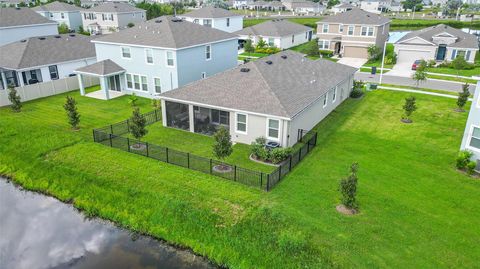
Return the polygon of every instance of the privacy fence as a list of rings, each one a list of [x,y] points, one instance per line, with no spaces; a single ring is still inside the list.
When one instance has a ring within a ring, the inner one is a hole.
[[[306,132],[302,132],[302,136],[299,141],[295,146],[294,152],[271,173],[265,173],[241,167],[231,164],[185,152],[154,144],[122,136],[129,132],[129,119],[121,122],[93,130],[93,134],[94,142],[100,143],[108,146],[168,163],[220,177],[254,187],[269,191],[289,172],[316,146],[317,140],[317,133],[314,131]],[[161,110],[155,110],[144,114],[147,126],[161,120]]]

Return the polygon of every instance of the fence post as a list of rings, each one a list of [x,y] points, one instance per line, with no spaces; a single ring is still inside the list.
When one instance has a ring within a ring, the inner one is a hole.
[[[147,141],[146,144],[146,156],[149,157],[149,145]]]
[[[310,150],[310,141],[311,140],[307,141],[307,154]]]
[[[212,159],[210,159],[210,174],[212,174]]]
[[[169,157],[168,152],[168,147],[166,147],[166,162],[169,163],[169,160],[168,155]]]
[[[237,173],[236,174],[237,170],[237,166],[235,165],[234,165],[234,181],[236,181]]]
[[[291,171],[292,167],[292,155],[290,155],[289,162],[289,171]]]
[[[300,147],[298,161],[302,160],[301,159],[301,155],[302,149],[304,147]]]
[[[261,172],[260,175],[260,188],[262,188],[263,182],[263,174],[265,173]]]
[[[266,191],[269,191],[270,183],[270,174],[267,174],[267,180]]]
[[[93,139],[95,143],[96,141],[96,136],[95,129],[91,131],[93,131]]]
[[[127,133],[130,129],[129,126],[129,119],[126,120],[127,128]]]
[[[282,175],[281,171],[282,169],[282,165],[280,165],[279,168],[279,181],[281,179],[281,175]]]
[[[190,168],[190,153],[187,152],[187,168]]]
[[[113,133],[113,125],[110,125],[111,133],[112,135]]]
[[[112,138],[112,134],[109,134],[110,146],[111,147],[113,147]]]
[[[316,147],[318,136],[318,132],[315,132],[315,137],[314,144]]]
[[[155,118],[157,122],[158,120],[157,109],[153,110],[155,111]]]
[[[127,139],[127,149],[129,153],[130,151],[130,141],[128,137]]]

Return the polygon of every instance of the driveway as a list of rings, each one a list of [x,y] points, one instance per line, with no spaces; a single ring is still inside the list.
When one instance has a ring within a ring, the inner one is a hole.
[[[359,68],[364,65],[367,61],[367,59],[360,58],[356,58],[344,57],[342,58],[340,58],[338,62],[336,63],[338,63],[350,66],[357,68]]]
[[[408,61],[409,62],[400,62],[393,66],[392,70],[387,73],[390,76],[406,77],[411,78],[414,72],[411,68],[413,61],[412,62]]]

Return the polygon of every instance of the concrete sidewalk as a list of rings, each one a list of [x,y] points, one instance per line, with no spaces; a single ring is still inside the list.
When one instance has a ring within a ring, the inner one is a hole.
[[[456,93],[461,92],[463,83],[455,82],[450,82],[433,79],[428,79],[424,82],[420,83],[419,87],[437,90],[441,90],[450,91]],[[417,86],[414,80],[406,77],[390,76],[387,73],[383,75],[382,84],[391,84],[411,87],[414,88]],[[373,82],[378,83],[380,75],[379,74],[373,75],[366,73],[357,72],[355,75],[355,79],[364,81],[369,82]],[[475,85],[471,83],[470,88],[470,92],[474,93],[475,89]]]

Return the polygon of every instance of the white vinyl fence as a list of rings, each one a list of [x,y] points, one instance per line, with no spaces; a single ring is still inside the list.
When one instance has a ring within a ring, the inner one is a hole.
[[[40,98],[59,94],[79,89],[78,78],[76,76],[55,80],[29,85],[21,87],[16,87],[17,92],[21,97],[22,102],[36,99]],[[11,104],[8,98],[8,90],[0,90],[0,107],[5,106]],[[83,81],[85,87],[88,87],[99,84],[99,79],[95,77],[84,76]]]

